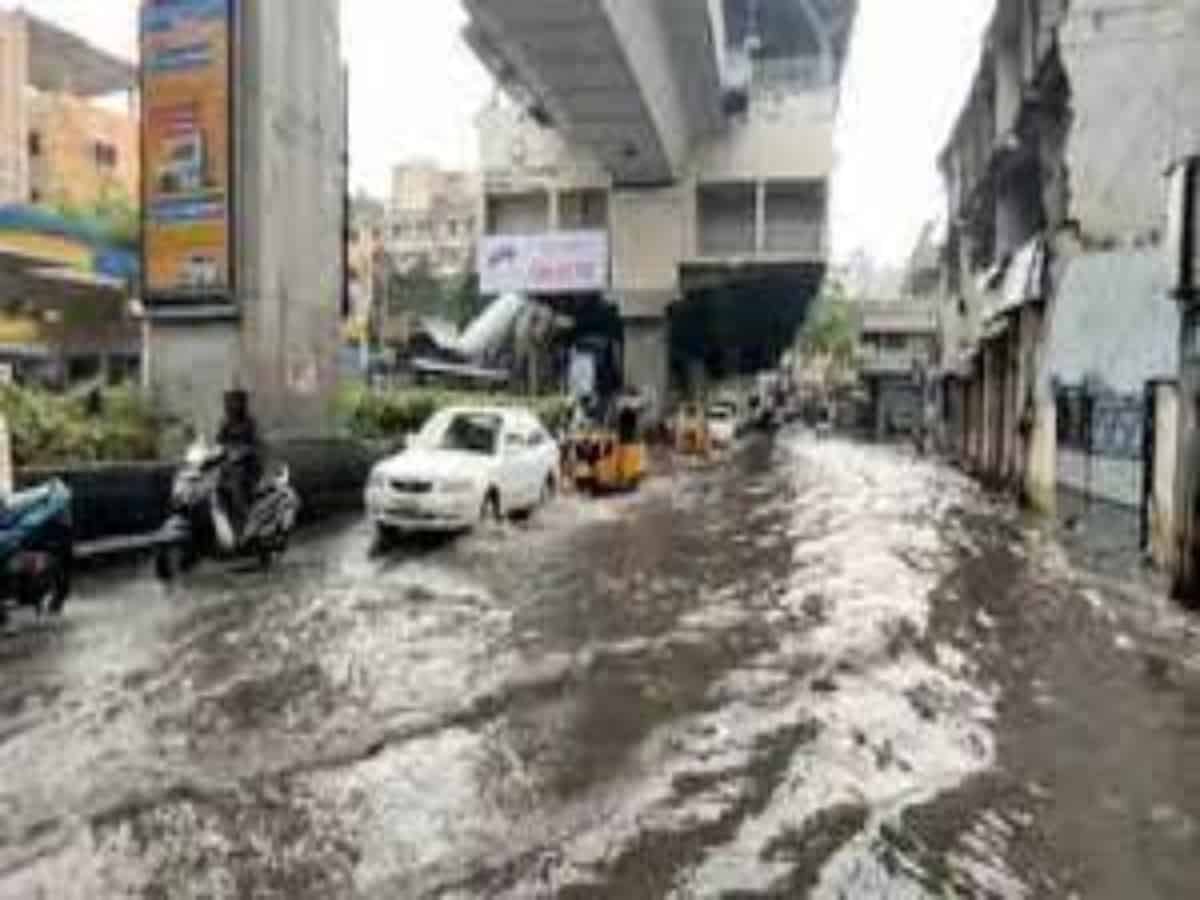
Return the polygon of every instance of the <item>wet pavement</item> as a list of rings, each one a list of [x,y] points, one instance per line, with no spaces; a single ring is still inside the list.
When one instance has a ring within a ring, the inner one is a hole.
[[[653,481],[639,496],[596,502],[564,498],[532,520],[445,543],[370,553],[370,530],[352,522],[312,535],[270,575],[206,569],[170,592],[140,572],[115,572],[85,582],[62,624],[32,625],[0,638],[0,898],[201,897],[381,898],[1194,897],[1200,889],[1200,621],[1174,608],[1138,578],[1080,567],[1066,547],[950,470],[891,450],[793,434],[750,443],[724,465]]]

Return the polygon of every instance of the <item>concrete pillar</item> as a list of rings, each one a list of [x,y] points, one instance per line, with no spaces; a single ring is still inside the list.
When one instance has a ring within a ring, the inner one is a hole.
[[[755,183],[755,247],[756,253],[761,255],[766,251],[767,243],[767,218],[766,207],[767,185],[765,181],[760,180]]]
[[[623,374],[626,387],[635,387],[647,401],[648,411],[648,421],[653,423],[662,421],[668,412],[667,408],[669,384],[669,326],[666,318],[627,318],[623,320],[624,333]]]
[[[994,432],[993,419],[996,414],[994,399],[994,390],[995,378],[992,346],[991,342],[985,342],[981,349],[982,370],[980,416],[980,457],[978,461],[980,473],[986,475],[990,474],[993,460],[993,440]]]
[[[1039,389],[1035,394],[1033,420],[1028,446],[1024,484],[1025,500],[1032,508],[1044,514],[1053,514],[1057,504],[1057,409],[1054,397],[1048,387],[1044,390]]]
[[[1023,364],[1025,335],[1022,327],[1024,316],[1019,312],[1010,317],[1010,328],[1005,344],[1007,350],[1005,435],[1006,449],[1003,475],[1007,483],[1019,486],[1022,467],[1022,441],[1020,426],[1023,402],[1024,370]]]
[[[303,4],[245,0],[237,5],[234,47],[237,100],[231,138],[235,149],[233,297],[156,308],[153,297],[146,298],[151,321],[148,337],[152,389],[170,412],[207,429],[220,417],[222,392],[236,385],[251,392],[253,410],[266,433],[276,436],[323,434],[332,424],[339,343],[339,304],[344,282],[346,131],[346,79],[340,56],[339,4],[334,0],[307,0]]]
[[[1149,528],[1150,552],[1156,564],[1169,572],[1175,565],[1177,550],[1175,537],[1177,528],[1176,485],[1178,462],[1178,437],[1179,407],[1178,386],[1173,382],[1161,382],[1153,385],[1154,409],[1154,457],[1151,467],[1153,481],[1150,491]]]

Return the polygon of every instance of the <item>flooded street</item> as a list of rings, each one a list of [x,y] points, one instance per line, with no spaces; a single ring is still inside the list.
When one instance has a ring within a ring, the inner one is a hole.
[[[447,543],[372,553],[369,529],[355,522],[310,537],[271,574],[239,574],[209,567],[169,593],[141,572],[109,573],[84,582],[62,625],[23,627],[0,640],[0,897],[586,898],[941,897],[1187,898],[1200,882],[1200,623],[1134,582],[1082,570],[1052,537],[946,468],[897,451],[793,434],[749,443],[727,464],[654,481],[637,496],[594,502],[566,497],[530,521]]]

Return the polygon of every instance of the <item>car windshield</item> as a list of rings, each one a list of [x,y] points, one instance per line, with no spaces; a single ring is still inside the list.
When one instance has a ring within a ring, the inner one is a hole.
[[[710,419],[719,421],[731,419],[733,414],[732,409],[722,406],[720,407],[712,407],[708,412],[708,416]]]
[[[446,417],[436,424],[438,426],[434,434],[428,435],[424,445],[444,450],[462,451],[484,455],[494,455],[497,449],[501,427],[500,417],[492,414],[478,413],[460,413]]]

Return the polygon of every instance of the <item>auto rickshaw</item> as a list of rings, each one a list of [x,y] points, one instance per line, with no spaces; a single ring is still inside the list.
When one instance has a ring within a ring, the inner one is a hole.
[[[685,404],[680,410],[677,416],[675,427],[675,448],[678,453],[685,456],[707,456],[712,449],[705,414],[697,404]]]
[[[637,398],[626,397],[618,401],[614,415],[616,428],[595,428],[582,431],[568,440],[565,445],[565,480],[580,490],[596,494],[636,490],[647,474],[647,454],[641,431],[641,404]]]

